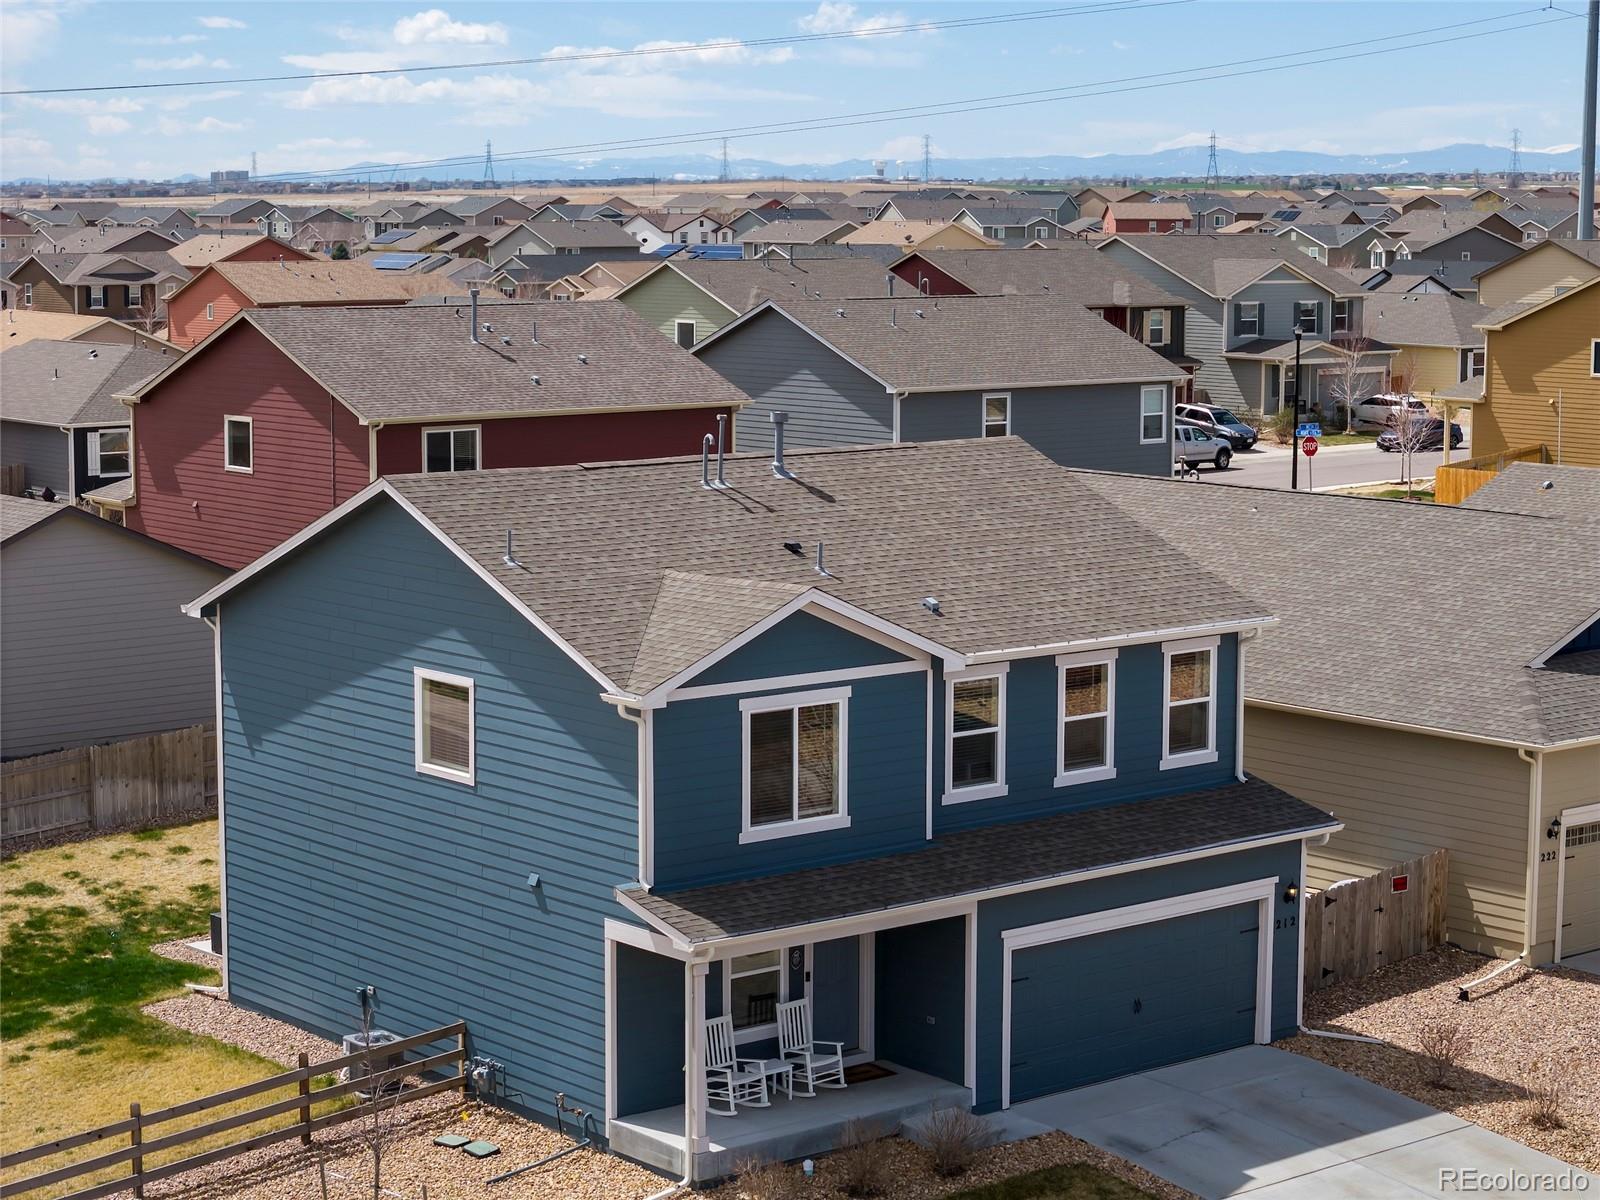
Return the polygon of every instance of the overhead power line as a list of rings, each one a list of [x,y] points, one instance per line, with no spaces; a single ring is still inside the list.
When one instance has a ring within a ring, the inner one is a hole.
[[[1575,14],[1553,15],[1542,9],[1530,11],[1544,18],[1518,24],[1419,41],[1407,40],[1434,33],[1444,33],[1511,19],[1525,14],[1505,14],[1399,33],[1214,64],[1043,89],[845,114],[836,117],[690,131],[608,142],[555,145],[496,156],[501,162],[665,147],[715,141],[722,138],[768,136],[878,124],[915,117],[946,116],[1027,106],[1279,72],[1502,35],[1579,18]],[[476,154],[382,164],[383,169],[429,170],[469,165],[477,161]],[[349,169],[279,173],[262,177],[266,181],[288,181],[347,177]],[[1403,44],[1373,48],[1384,41]],[[1351,53],[1325,54],[1346,49]]]
[[[373,77],[498,68],[540,66],[631,58],[694,54],[725,49],[745,49],[803,44],[1038,21],[1161,5],[1138,4],[1131,0],[1095,0],[1075,5],[962,18],[953,18],[883,26],[864,26],[843,30],[750,39],[719,39],[705,42],[599,50],[475,62],[372,69],[68,87],[0,90],[0,96],[55,95],[309,81],[367,76]],[[1161,0],[1165,6],[1192,3],[1196,0]]]

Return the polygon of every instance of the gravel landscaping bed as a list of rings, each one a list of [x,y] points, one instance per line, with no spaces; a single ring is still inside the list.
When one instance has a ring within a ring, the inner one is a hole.
[[[288,1067],[296,1066],[298,1053],[306,1052],[313,1063],[339,1057],[340,1045],[285,1023],[238,1007],[219,997],[192,992],[185,995],[153,1003],[141,1009],[147,1015],[194,1034],[210,1037],[241,1048]],[[164,953],[174,946],[189,954],[199,954],[180,942],[153,948]],[[168,957],[181,957],[174,951]]]
[[[1497,960],[1451,948],[1440,948],[1305,997],[1306,1026],[1382,1038],[1387,1046],[1300,1036],[1279,1043],[1281,1047],[1338,1067],[1587,1170],[1600,1172],[1600,978],[1573,970],[1514,967],[1464,1002],[1457,1000],[1459,987],[1493,968]],[[1419,1051],[1419,1035],[1430,1023],[1457,1023],[1471,1041],[1444,1088],[1428,1081],[1428,1062]],[[1545,1129],[1531,1117],[1527,1087],[1536,1062],[1560,1072],[1562,1127]]]
[[[479,1200],[487,1194],[505,1200],[640,1200],[665,1188],[669,1182],[647,1170],[596,1151],[582,1150],[489,1189],[488,1178],[534,1161],[572,1144],[553,1129],[450,1094],[407,1104],[383,1118],[390,1132],[382,1148],[382,1183],[392,1200],[421,1200],[423,1186],[430,1200]],[[324,1165],[329,1200],[371,1200],[371,1155],[363,1138],[368,1122],[355,1121],[317,1135],[311,1148],[292,1142],[255,1151],[146,1187],[147,1200],[181,1195],[192,1200],[316,1200],[322,1195],[318,1164]],[[490,1141],[501,1147],[499,1153],[482,1160],[432,1144],[432,1139],[445,1131]]]
[[[1060,1131],[982,1150],[971,1168],[957,1179],[943,1179],[932,1174],[926,1149],[900,1137],[887,1138],[879,1145],[888,1160],[889,1184],[880,1194],[882,1200],[933,1200],[1050,1166],[1078,1163],[1090,1165],[1131,1184],[1161,1200],[1196,1200],[1192,1193],[1104,1150]],[[840,1161],[836,1154],[816,1159],[816,1178],[797,1188],[797,1196],[836,1198],[847,1195],[839,1185]],[[746,1193],[736,1179],[703,1194],[713,1200],[747,1200]],[[799,1182],[799,1166],[790,1168]]]
[[[203,939],[206,935],[201,934],[194,937],[178,939],[153,945],[149,948],[152,953],[177,961],[184,962],[220,970],[221,964],[220,956],[194,947],[189,943]]]

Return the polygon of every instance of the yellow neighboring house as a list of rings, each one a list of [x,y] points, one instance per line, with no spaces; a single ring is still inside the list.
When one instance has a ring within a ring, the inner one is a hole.
[[[1484,335],[1475,326],[1489,314],[1483,306],[1446,292],[1373,293],[1363,299],[1363,333],[1369,340],[1395,347],[1398,352],[1390,361],[1394,389],[1407,390],[1425,399],[1484,374]]]
[[[1555,463],[1600,468],[1600,276],[1540,300],[1516,301],[1492,310],[1477,326],[1485,333],[1486,367],[1483,398],[1474,411],[1473,452],[1480,456],[1543,443]]]
[[[961,225],[942,221],[892,220],[871,221],[838,239],[840,245],[894,245],[909,253],[916,250],[939,248],[955,249],[995,248],[1000,244]]]
[[[1562,290],[1569,290],[1600,275],[1600,242],[1581,242],[1569,239],[1557,239],[1540,243],[1518,255],[1487,268],[1476,276],[1479,289],[1478,301],[1490,309],[1517,302],[1527,302],[1548,299]]]

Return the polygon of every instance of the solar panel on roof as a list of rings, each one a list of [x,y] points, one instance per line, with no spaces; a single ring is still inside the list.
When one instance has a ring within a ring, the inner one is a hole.
[[[384,270],[403,270],[413,266],[429,257],[426,253],[391,253],[374,256],[371,260],[371,264],[375,269]]]
[[[392,229],[376,236],[372,240],[372,244],[377,245],[388,244],[402,240],[411,235],[415,231],[404,229]]]

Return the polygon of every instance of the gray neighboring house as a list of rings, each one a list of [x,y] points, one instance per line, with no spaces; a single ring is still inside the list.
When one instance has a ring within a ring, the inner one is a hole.
[[[488,259],[492,265],[498,267],[515,257],[535,255],[573,255],[609,250],[625,250],[635,254],[639,253],[639,245],[619,225],[607,219],[541,220],[536,218],[520,224],[508,225],[488,243]]]
[[[796,246],[831,244],[858,227],[854,222],[826,218],[811,220],[775,219],[740,236],[744,258],[757,258],[769,253],[789,254]]]
[[[1197,397],[1223,407],[1271,416],[1294,399],[1295,331],[1301,329],[1303,407],[1331,405],[1333,383],[1345,358],[1336,341],[1362,329],[1363,289],[1345,273],[1320,263],[1277,238],[1202,234],[1189,236],[1115,235],[1096,248],[1186,302],[1184,353],[1200,363],[1194,374]],[[1368,355],[1386,353],[1387,347],[1368,346]]]
[[[0,757],[7,758],[129,738],[213,721],[216,700],[211,630],[181,614],[180,606],[212,587],[228,574],[223,568],[69,505],[0,495],[0,639],[6,658],[0,689]]]
[[[765,301],[706,338],[692,351],[753,399],[735,418],[735,447],[739,452],[771,450],[774,412],[787,413],[786,443],[801,448],[1017,435],[1060,464],[1169,476],[1172,470],[1171,411],[1173,388],[1187,378],[1185,372],[1081,305],[1061,297],[972,297],[902,299]]]
[[[163,352],[141,346],[35,339],[8,350],[0,359],[0,388],[5,396],[0,412],[0,456],[6,465],[23,464],[25,488],[49,488],[62,499],[71,502],[86,492],[129,477],[131,462],[129,410],[113,397],[171,365],[182,353],[176,348]]]

